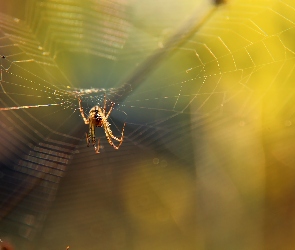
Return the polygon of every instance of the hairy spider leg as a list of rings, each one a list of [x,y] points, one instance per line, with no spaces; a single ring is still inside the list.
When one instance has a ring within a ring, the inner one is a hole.
[[[98,137],[98,143],[97,148],[95,145],[95,153],[101,153],[99,152],[100,148],[100,140]]]
[[[88,146],[89,148],[90,142],[90,138],[89,134],[85,133],[86,137],[87,148]]]
[[[113,107],[115,103],[111,102],[111,105],[109,110],[107,114],[106,113],[106,100],[107,102],[106,93],[104,96],[104,102],[103,113],[105,117],[105,120],[107,120],[109,116],[113,109]]]
[[[113,109],[115,103],[111,102],[111,105],[109,110],[107,114],[106,116],[105,114],[105,119],[107,120],[109,116]]]
[[[98,143],[96,147],[96,143],[95,128],[95,123],[90,121],[89,132],[87,140],[88,140],[87,146],[89,146],[90,142],[90,140],[92,140],[93,148],[94,146],[95,153],[101,153],[99,152],[100,148],[100,140],[98,137]]]
[[[89,124],[89,121],[86,117],[84,113],[84,112],[81,102],[82,104],[82,101],[80,97],[78,98],[79,104],[79,109],[82,117],[85,124]]]
[[[96,140],[95,135],[95,125],[93,121],[91,119],[89,127],[89,133],[88,137],[89,135],[89,141],[90,139],[91,138],[93,146],[95,147]]]
[[[121,134],[121,138],[118,138],[113,135],[111,129],[109,128],[109,124],[105,125],[104,124],[104,128],[106,136],[106,137],[110,145],[113,146],[114,149],[119,149],[119,148],[123,142],[124,136],[124,132],[125,124],[127,123],[124,123]],[[116,146],[112,140],[113,139],[119,142],[120,143]]]
[[[104,102],[103,113],[105,116],[106,108],[106,92],[104,96]]]

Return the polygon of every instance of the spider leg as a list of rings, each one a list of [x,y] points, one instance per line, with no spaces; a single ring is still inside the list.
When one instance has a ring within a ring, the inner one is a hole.
[[[103,114],[105,114],[106,110],[106,92],[104,96],[104,101]]]
[[[106,137],[110,145],[113,146],[114,149],[119,149],[119,148],[123,142],[124,136],[124,132],[125,124],[124,122],[123,128],[121,134],[121,138],[118,138],[113,135],[111,130],[108,125],[109,124],[105,125],[104,125]],[[117,141],[120,143],[117,145],[115,145],[113,141],[112,140],[112,139]]]
[[[88,147],[89,147],[90,142],[90,138],[89,134],[85,133],[86,137],[87,148]]]
[[[96,154],[100,153],[99,149],[100,151],[100,140],[98,137],[98,143],[97,148],[95,145],[95,153],[98,153]]]
[[[112,139],[109,134],[106,133],[106,137],[110,145],[114,147],[113,148],[118,150],[122,143],[123,143],[123,139],[120,141],[118,145],[115,145],[113,141],[112,140]]]
[[[107,120],[109,116],[113,109],[113,107],[115,103],[111,102],[111,105],[109,110],[107,114],[106,113],[106,104],[107,100],[106,97],[106,93],[104,96],[104,106],[102,112],[105,117],[106,121]]]
[[[105,127],[105,131],[107,131],[109,135],[109,137],[119,142],[121,142],[123,140],[124,132],[125,127],[126,123],[124,123],[121,134],[121,138],[119,138],[115,136],[112,134],[112,130],[110,129],[108,123]]]
[[[91,139],[92,143],[93,147],[97,147],[94,145],[96,144],[95,131],[95,126],[93,122],[90,122],[89,127],[89,132],[88,136],[87,140],[88,138],[87,146],[89,146],[90,142]]]
[[[92,141],[93,147],[96,147],[96,138],[94,137],[92,137]]]
[[[82,105],[82,101],[80,97],[78,97],[79,105],[79,109],[83,120],[85,124],[89,124],[89,120],[86,118]]]
[[[113,107],[115,103],[111,102],[111,105],[109,110],[106,116],[105,115],[105,119],[109,119],[108,118],[113,109]]]

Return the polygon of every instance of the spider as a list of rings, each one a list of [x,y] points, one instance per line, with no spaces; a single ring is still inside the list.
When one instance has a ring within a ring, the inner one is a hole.
[[[113,135],[113,134],[109,124],[108,119],[113,109],[115,103],[111,102],[110,108],[108,112],[106,114],[106,94],[104,97],[104,106],[102,109],[101,107],[97,105],[91,108],[91,109],[87,118],[86,117],[84,113],[82,105],[82,101],[80,97],[78,97],[79,105],[79,109],[82,117],[85,124],[89,124],[89,131],[88,136],[86,132],[86,138],[87,146],[88,148],[91,140],[95,150],[95,153],[101,153],[99,152],[100,146],[100,139],[98,139],[98,143],[96,147],[95,127],[103,127],[104,129],[105,134],[109,144],[115,149],[119,149],[123,141],[123,137],[124,133],[125,123],[124,123],[120,139]],[[114,140],[120,143],[117,145],[114,144],[113,140]]]

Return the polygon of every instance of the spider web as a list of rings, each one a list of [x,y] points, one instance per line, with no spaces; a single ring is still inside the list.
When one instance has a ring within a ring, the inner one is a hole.
[[[83,122],[78,109],[77,96],[81,96],[86,114],[94,105],[102,105],[105,94],[109,104],[116,96],[116,90],[154,51],[165,48],[165,42],[197,5],[188,1],[181,4],[164,0],[157,3],[130,3],[126,1],[85,1],[84,5],[74,1],[37,1],[26,1],[25,14],[13,13],[5,3],[0,18],[0,104],[1,130],[0,161],[3,166],[3,176],[17,170],[19,174],[11,183],[22,178],[23,174],[30,176],[32,184],[23,192],[24,197],[37,183],[44,187],[41,195],[46,194],[48,205],[55,195],[59,184],[73,155],[85,152],[85,143]],[[295,49],[293,39],[295,28],[295,3],[287,0],[263,0],[252,2],[241,0],[233,0],[217,9],[208,21],[182,45],[155,67],[139,87],[135,89],[129,88],[130,93],[124,101],[117,103],[110,119],[111,127],[115,135],[119,135],[125,121],[125,137],[122,149],[128,155],[128,147],[124,148],[124,143],[152,149],[158,152],[165,150],[187,164],[195,164],[199,146],[204,128],[212,126],[208,131],[217,130],[229,123],[238,125],[230,131],[234,133],[248,125],[255,130],[291,128],[294,118],[294,109],[292,103],[294,92]],[[48,210],[43,207],[42,214],[32,222],[29,216],[27,226],[19,232],[23,238],[33,239]],[[11,199],[12,194],[6,194],[2,207],[7,206],[0,218],[5,218],[8,211],[19,201]],[[279,150],[277,154],[278,160],[289,166],[293,164],[293,158]],[[102,154],[110,148],[101,130],[98,134],[103,145]],[[89,166],[94,165],[94,156],[83,159]],[[227,139],[219,135],[223,143]],[[253,125],[262,122],[259,128]],[[158,157],[152,160],[157,165]],[[208,159],[200,157],[199,161]]]

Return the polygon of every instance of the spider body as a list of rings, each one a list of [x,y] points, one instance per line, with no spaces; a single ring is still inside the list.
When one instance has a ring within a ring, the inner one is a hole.
[[[100,106],[95,106],[90,110],[89,115],[89,124],[92,123],[93,123],[95,127],[101,127],[103,126],[103,122],[102,118],[99,114],[99,111],[101,111],[99,107]]]
[[[111,128],[110,130],[110,125],[108,121],[108,119],[113,109],[114,104],[112,101],[109,110],[106,114],[106,95],[104,98],[104,104],[103,108],[97,105],[91,108],[91,109],[87,118],[86,117],[82,106],[82,102],[80,98],[78,98],[79,102],[79,107],[81,115],[85,124],[89,124],[89,130],[88,135],[86,132],[86,137],[87,145],[88,147],[91,141],[94,147],[96,153],[99,153],[100,145],[100,141],[98,138],[98,145],[96,145],[95,128],[98,127],[102,127],[104,130],[107,139],[110,145],[114,147],[114,149],[119,149],[123,141],[123,137],[124,133],[125,123],[124,123],[120,138],[117,137],[113,135]],[[119,145],[115,145],[113,141],[117,141]]]

